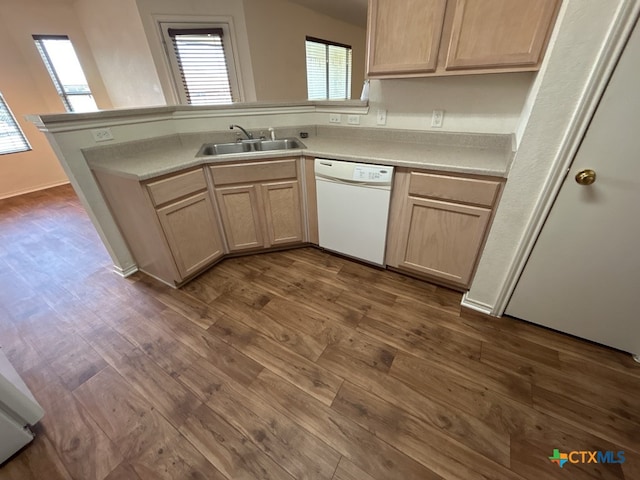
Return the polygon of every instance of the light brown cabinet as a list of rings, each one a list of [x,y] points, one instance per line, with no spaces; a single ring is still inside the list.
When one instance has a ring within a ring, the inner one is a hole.
[[[208,192],[205,191],[170,204],[157,210],[158,217],[176,264],[178,270],[183,278],[191,276],[211,264],[224,255],[224,251],[220,231]]]
[[[561,0],[409,0],[402,2],[390,0],[370,0],[368,26],[368,75],[372,78],[385,78],[448,75],[499,72],[532,71],[539,69]]]
[[[229,249],[233,252],[300,243],[304,241],[304,231],[305,217],[301,199],[301,182],[300,167],[301,161],[298,157],[264,162],[248,163],[214,166],[210,167]]]
[[[259,161],[218,164],[175,173],[143,182],[105,170],[95,169],[94,174],[140,270],[171,285],[178,286],[230,253],[257,252],[268,248],[294,246],[306,242],[317,242],[316,209],[312,158],[287,157]],[[387,265],[400,271],[456,287],[465,288],[470,283],[503,183],[500,178],[468,176],[397,167],[393,185],[386,255]]]
[[[271,246],[301,242],[303,238],[302,224],[303,214],[300,198],[300,184],[298,180],[291,180],[279,182],[266,183],[260,184],[263,199],[267,240]]]
[[[503,184],[500,179],[454,176],[397,168],[394,184],[387,247],[387,265],[420,276],[462,288],[470,284],[477,260],[485,239],[494,208]]]
[[[260,209],[258,201],[258,185],[242,185],[241,186],[217,187],[216,193],[221,213],[227,241],[230,251],[239,251],[264,247],[262,232]]]
[[[220,228],[207,187],[207,183],[203,169],[199,168],[194,170],[183,172],[146,183],[149,196],[156,209],[158,220],[178,271],[180,281],[197,273],[224,255],[224,248]]]
[[[143,182],[106,170],[95,168],[93,173],[140,270],[173,286],[178,286],[207,268],[230,252],[251,252],[274,247],[294,245],[310,240],[306,225],[306,202],[303,198],[302,182],[308,183],[309,172],[304,172],[302,158],[290,157],[257,161],[221,164],[182,171]]]
[[[368,57],[368,74],[372,77],[379,75],[391,75],[401,73],[414,73],[419,72],[430,73],[435,71],[443,26],[447,0],[408,0],[401,2],[394,0],[369,0]]]
[[[112,213],[133,255],[140,270],[173,286],[179,285],[221,258],[225,253],[221,231],[203,168],[198,168],[143,182],[106,171],[94,170],[94,174],[106,199]]]

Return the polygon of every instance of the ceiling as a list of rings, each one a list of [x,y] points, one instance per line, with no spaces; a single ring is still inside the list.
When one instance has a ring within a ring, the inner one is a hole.
[[[330,16],[365,28],[367,19],[367,6],[368,0],[288,0],[294,3],[301,5],[316,11]]]

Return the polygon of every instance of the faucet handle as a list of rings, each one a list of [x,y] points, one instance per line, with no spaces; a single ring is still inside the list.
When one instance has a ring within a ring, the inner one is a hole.
[[[271,127],[268,129],[270,136],[270,140],[276,140],[275,128]]]

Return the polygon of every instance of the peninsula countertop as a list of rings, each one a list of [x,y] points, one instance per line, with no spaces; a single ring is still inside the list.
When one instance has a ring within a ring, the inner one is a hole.
[[[288,150],[278,150],[196,157],[198,151],[203,143],[221,143],[235,140],[229,132],[178,134],[139,141],[87,149],[83,152],[91,168],[107,171],[111,173],[144,181],[160,176],[203,165],[232,162],[251,161],[296,156],[318,157],[340,160],[468,174],[506,177],[514,154],[511,135],[464,133],[440,133],[399,130],[358,129],[320,126],[312,126],[283,129],[277,129],[278,138],[295,136],[299,138],[301,130],[307,132],[310,137],[301,139],[307,148]]]

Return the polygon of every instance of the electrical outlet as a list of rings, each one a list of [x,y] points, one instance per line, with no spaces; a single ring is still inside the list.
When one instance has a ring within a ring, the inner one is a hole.
[[[95,129],[91,130],[92,135],[95,141],[97,142],[101,142],[111,140],[115,139],[114,138],[110,128],[101,128],[99,129]]]
[[[444,110],[434,110],[432,115],[432,119],[431,126],[434,128],[441,128],[443,125],[444,114]]]
[[[377,112],[377,125],[386,125],[387,115],[387,111],[384,109],[379,109]]]
[[[348,115],[348,124],[353,125],[359,125],[360,123],[360,116],[358,115]]]
[[[334,113],[330,113],[329,118],[329,122],[332,123],[341,123],[341,114]]]

